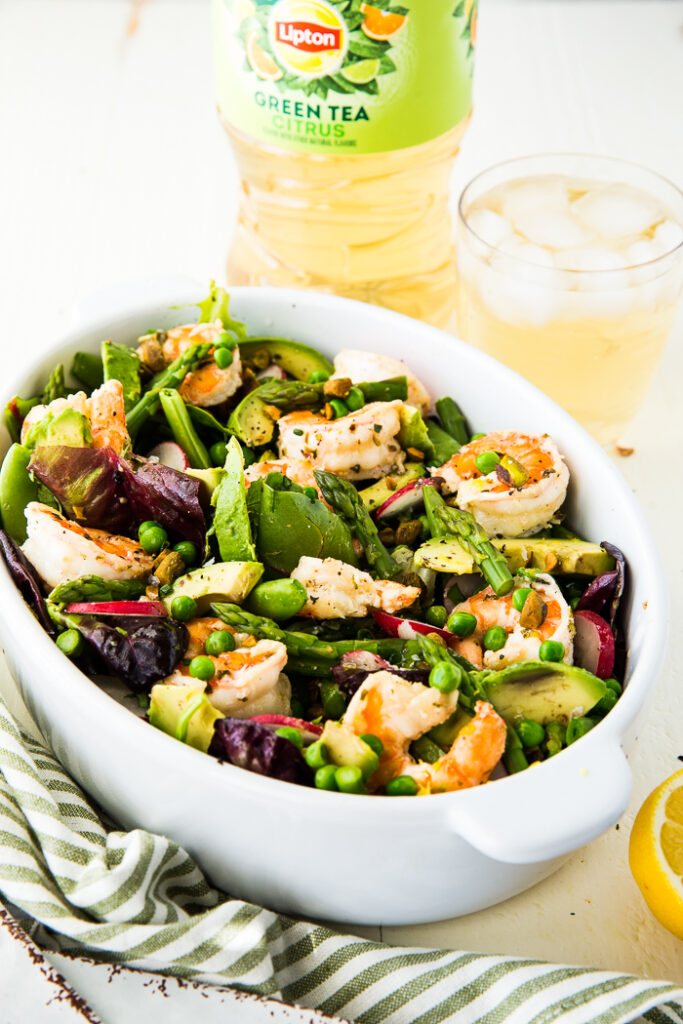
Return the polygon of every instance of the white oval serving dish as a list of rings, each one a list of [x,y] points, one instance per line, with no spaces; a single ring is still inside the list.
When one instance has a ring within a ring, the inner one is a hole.
[[[633,739],[635,720],[651,691],[662,662],[667,630],[667,596],[658,555],[646,521],[631,491],[604,451],[557,405],[516,374],[479,351],[434,328],[378,308],[311,292],[234,288],[230,312],[246,322],[251,333],[291,337],[318,347],[331,358],[342,346],[372,349],[403,358],[436,397],[450,393],[461,403],[474,431],[514,428],[553,435],[571,469],[571,521],[588,539],[612,541],[627,554],[631,579],[626,610],[630,651],[625,692],[613,711],[583,739],[542,765],[476,789],[422,799],[360,798],[282,783],[218,762],[153,729],[92,683],[59,651],[31,614],[2,564],[0,568],[0,639],[29,710],[67,769],[118,822],[169,835],[189,850],[214,882],[232,894],[280,911],[349,923],[409,925],[465,914],[501,901],[546,877],[572,852],[610,827],[626,808],[632,782],[625,753]],[[197,317],[196,307],[181,308],[203,296],[179,285],[172,293],[119,297],[118,310],[81,324],[14,380],[6,396],[36,393],[57,361],[68,363],[74,350],[97,351],[104,336],[129,344],[151,327],[168,327]],[[10,440],[4,435],[0,449],[3,455]]]

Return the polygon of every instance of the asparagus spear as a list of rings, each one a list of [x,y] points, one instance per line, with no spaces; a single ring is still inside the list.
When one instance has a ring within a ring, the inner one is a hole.
[[[469,432],[464,414],[455,401],[450,396],[436,400],[435,407],[442,425],[446,432],[461,446],[467,444],[470,439]]]
[[[259,396],[264,402],[284,411],[292,411],[298,409],[317,409],[324,405],[327,400],[324,383],[309,383],[289,380],[285,381],[271,380],[263,384],[259,389]],[[407,396],[407,379],[402,376],[381,381],[360,383],[356,385],[363,393],[366,403],[378,401],[405,400]]]
[[[259,639],[268,639],[283,642],[295,664],[300,664],[307,669],[307,674],[318,674],[318,670],[328,669],[339,660],[344,653],[356,650],[367,650],[389,660],[400,658],[405,642],[400,640],[384,639],[363,641],[352,639],[326,643],[309,634],[281,629],[273,620],[247,612],[238,605],[227,603],[213,603],[212,611],[225,622],[238,630],[255,636]]]
[[[182,397],[176,389],[164,388],[159,393],[160,402],[175,441],[186,453],[191,467],[197,469],[211,469],[211,462],[206,448],[195,430]]]
[[[213,347],[210,342],[200,342],[189,347],[163,371],[154,378],[145,393],[127,415],[126,421],[131,438],[135,436],[145,421],[158,410],[160,402],[159,394],[163,389],[172,388],[178,388],[189,372],[197,368],[200,362],[207,358]]]
[[[444,527],[448,533],[454,535],[468,551],[497,596],[502,596],[510,592],[514,585],[514,580],[508,568],[504,556],[494,548],[485,532],[470,513],[451,506],[444,505],[433,509],[433,514],[438,524]]]
[[[363,546],[367,560],[371,568],[379,578],[390,579],[400,575],[402,569],[389,553],[380,539],[377,529],[359,494],[353,485],[326,471],[316,470],[314,474],[324,498],[347,524]]]
[[[59,363],[53,370],[46,384],[42,399],[43,404],[49,404],[53,399],[66,397],[67,392],[65,384],[63,364]]]

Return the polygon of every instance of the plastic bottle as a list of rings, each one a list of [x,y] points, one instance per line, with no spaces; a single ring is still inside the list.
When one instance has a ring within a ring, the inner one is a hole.
[[[242,182],[239,219],[228,264],[228,279],[233,283],[309,287],[387,306],[438,325],[446,325],[455,303],[455,266],[451,219],[448,208],[450,173],[471,111],[471,83],[477,0],[374,0],[373,5],[357,0],[213,0],[219,110],[233,145]]]

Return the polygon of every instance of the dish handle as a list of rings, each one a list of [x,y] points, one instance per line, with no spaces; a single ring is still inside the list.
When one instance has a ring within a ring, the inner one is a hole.
[[[597,837],[614,824],[626,809],[630,795],[632,778],[625,754],[616,740],[593,737],[601,742],[586,743],[587,736],[581,742],[584,751],[570,749],[545,762],[542,767],[531,767],[524,772],[476,790],[476,801],[453,801],[448,824],[467,842],[488,857],[502,862],[518,864],[544,861],[563,856]]]
[[[164,306],[178,301],[178,296],[186,294],[194,297],[202,293],[202,285],[192,278],[181,275],[160,275],[118,282],[86,294],[77,299],[72,309],[71,318],[71,326],[73,330],[87,328],[90,324],[109,319],[115,319],[138,305],[148,307],[156,304]]]

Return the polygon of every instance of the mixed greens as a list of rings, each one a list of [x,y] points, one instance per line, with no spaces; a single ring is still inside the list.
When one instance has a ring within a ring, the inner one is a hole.
[[[297,784],[355,794],[416,795],[475,786],[556,755],[591,730],[618,700],[625,666],[625,641],[619,618],[627,567],[619,549],[578,538],[563,520],[570,471],[551,439],[511,430],[475,435],[453,397],[432,397],[410,369],[391,357],[348,349],[329,359],[294,339],[254,337],[230,313],[227,293],[213,285],[196,323],[150,331],[132,347],[107,339],[99,354],[77,352],[69,371],[55,366],[41,395],[12,398],[3,417],[13,442],[0,468],[0,550],[18,589],[61,651],[91,677],[114,676],[129,688],[155,728],[232,765]]]

